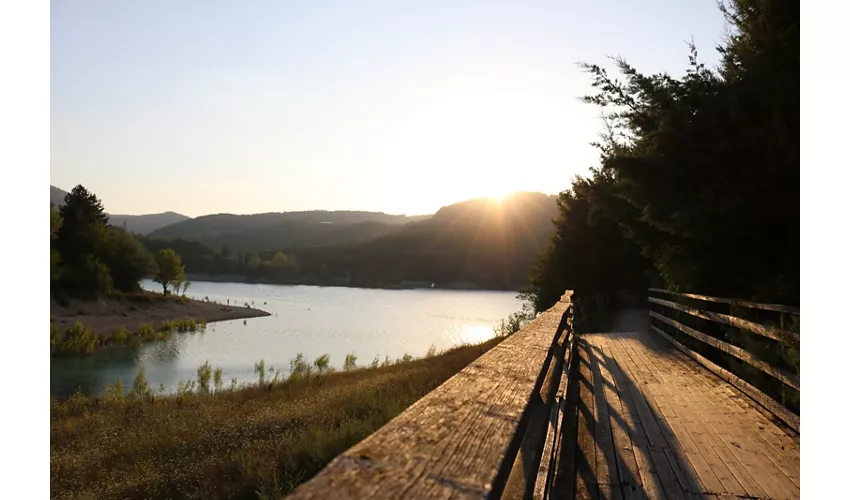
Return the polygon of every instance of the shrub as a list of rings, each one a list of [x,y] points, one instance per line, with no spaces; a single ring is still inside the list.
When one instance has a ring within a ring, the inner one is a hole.
[[[346,371],[350,371],[356,368],[356,364],[357,356],[353,353],[348,353],[345,358],[343,370]]]
[[[198,387],[200,392],[206,394],[210,392],[210,382],[212,375],[212,370],[209,362],[207,360],[204,364],[199,367],[197,371],[198,379]]]
[[[323,354],[314,360],[314,365],[320,374],[325,372],[329,370],[329,354]]]
[[[145,375],[145,369],[142,365],[134,379],[132,387],[128,395],[129,399],[138,400],[145,399],[153,396],[153,392]]]
[[[295,358],[290,360],[290,373],[289,380],[296,381],[305,378],[309,378],[312,374],[312,367],[305,359],[303,353],[298,353]]]
[[[108,402],[119,402],[123,400],[124,393],[123,386],[123,382],[121,378],[118,378],[114,384],[106,384],[105,391],[105,400]]]
[[[213,376],[214,385],[216,392],[221,391],[223,386],[222,375],[222,370],[220,367],[215,369]]]
[[[255,363],[254,370],[255,373],[258,374],[259,378],[258,382],[263,385],[265,377],[265,360],[260,360],[259,362]]]

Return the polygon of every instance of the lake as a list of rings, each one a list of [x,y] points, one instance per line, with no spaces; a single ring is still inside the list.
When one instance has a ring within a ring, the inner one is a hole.
[[[242,305],[248,303],[273,315],[268,317],[210,323],[204,333],[175,333],[166,341],[149,343],[139,348],[110,348],[85,356],[51,359],[51,397],[65,397],[79,389],[88,394],[102,393],[105,385],[121,378],[127,388],[143,365],[152,388],[164,385],[167,392],[175,392],[180,381],[197,378],[197,368],[207,360],[214,368],[221,367],[226,386],[234,376],[241,382],[255,381],[254,364],[261,360],[265,361],[268,377],[269,367],[279,369],[282,377],[289,373],[289,361],[300,352],[310,361],[329,353],[332,366],[340,369],[347,353],[355,353],[358,366],[368,365],[375,357],[397,359],[407,353],[415,357],[423,357],[432,345],[439,350],[465,343],[476,343],[492,338],[494,328],[500,321],[522,308],[516,292],[441,290],[392,290],[234,283],[193,282],[187,294],[190,298]],[[146,290],[161,291],[159,285],[145,279],[142,284]]]

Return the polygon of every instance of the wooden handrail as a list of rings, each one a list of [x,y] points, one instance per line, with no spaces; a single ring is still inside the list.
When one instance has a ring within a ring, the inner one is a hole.
[[[440,497],[469,496],[496,498],[521,496],[548,491],[551,480],[552,447],[559,443],[559,435],[549,418],[554,408],[561,408],[564,383],[564,368],[570,366],[574,345],[572,292],[567,292],[556,305],[541,314],[371,435],[334,459],[317,476],[298,487],[289,498],[296,499],[355,498],[396,498],[412,495]]]
[[[795,414],[758,389],[742,379],[680,343],[671,337],[665,332],[654,326],[650,326],[652,330],[671,343],[680,350],[700,364],[740,390],[771,413],[783,421],[793,429],[799,433],[799,416]]]
[[[731,355],[755,367],[781,381],[787,385],[799,391],[799,376],[794,374],[790,374],[773,367],[741,348],[715,338],[698,331],[660,314],[650,311],[650,316],[672,326],[696,339],[706,343]]]
[[[755,356],[747,350],[701,332],[655,311],[649,311],[650,318],[673,327],[678,331],[734,357],[771,376],[797,391],[800,392],[800,377],[771,365]],[[738,388],[774,415],[799,432],[799,416],[751,384],[684,345],[655,325],[651,325],[652,330],[674,344],[677,348],[708,369]],[[683,312],[695,317],[745,330],[787,345],[799,346],[799,334],[782,329],[760,324],[734,316],[706,311],[655,297],[649,297],[649,302],[671,309]],[[735,304],[758,309],[799,314],[795,308],[769,304],[742,303],[729,299],[722,299],[692,294],[686,294],[650,288],[650,292],[668,293],[697,300]]]
[[[799,335],[793,332],[760,324],[733,316],[705,311],[653,297],[649,297],[649,302],[668,307],[684,312],[696,317],[746,330],[783,343],[790,344],[799,344]]]
[[[731,304],[747,308],[787,313],[796,315],[800,314],[798,307],[774,304],[768,304],[760,303],[738,299],[730,299],[687,293],[677,292],[661,289],[651,288],[648,291],[653,292],[674,295],[710,302]]]

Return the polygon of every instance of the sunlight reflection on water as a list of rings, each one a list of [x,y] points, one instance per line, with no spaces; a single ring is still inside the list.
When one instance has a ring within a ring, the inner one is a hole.
[[[459,344],[476,344],[490,339],[495,335],[493,325],[488,325],[479,324],[477,325],[466,325],[461,328],[459,338]]]

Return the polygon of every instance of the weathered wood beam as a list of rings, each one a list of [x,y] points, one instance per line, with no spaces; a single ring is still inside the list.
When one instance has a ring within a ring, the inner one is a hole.
[[[732,316],[719,313],[715,313],[701,310],[680,304],[652,297],[649,297],[649,302],[681,311],[696,317],[746,330],[771,339],[787,344],[794,344],[799,345],[799,334],[790,331],[764,325]]]
[[[544,380],[560,380],[560,374],[550,370],[562,330],[571,320],[565,318],[569,310],[571,293],[566,293],[558,303],[486,353],[371,435],[337,457],[314,478],[298,487],[290,499],[403,498],[498,497],[505,488],[519,454],[533,410],[541,407],[534,402],[545,392]],[[529,478],[536,483],[536,470]]]
[[[650,316],[656,319],[674,327],[686,334],[692,337],[710,345],[731,355],[772,376],[798,391],[800,390],[799,375],[788,373],[772,366],[743,349],[705,334],[655,312],[650,311]]]

